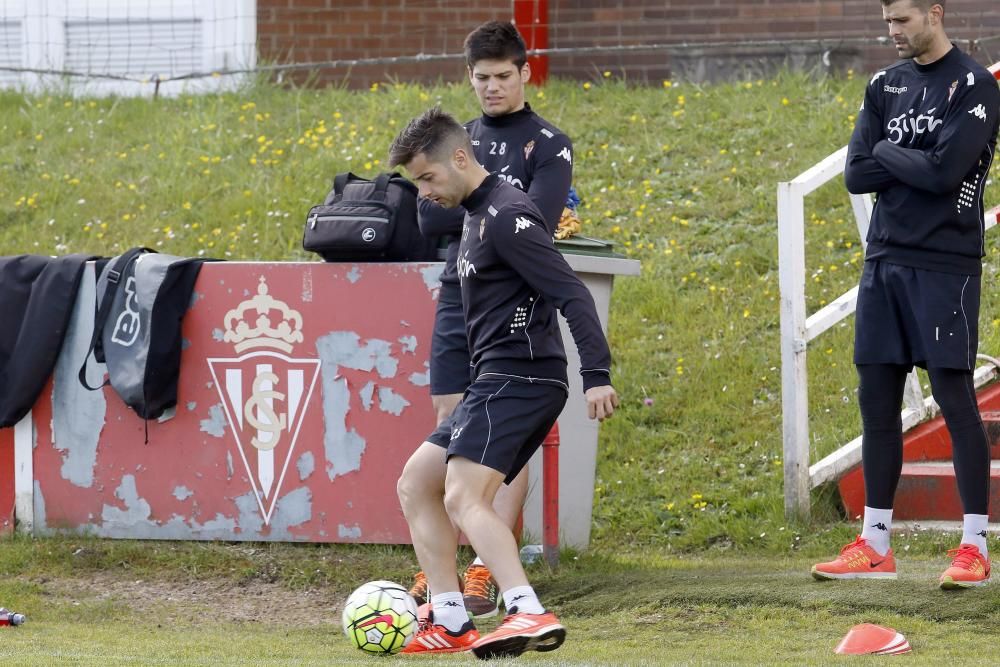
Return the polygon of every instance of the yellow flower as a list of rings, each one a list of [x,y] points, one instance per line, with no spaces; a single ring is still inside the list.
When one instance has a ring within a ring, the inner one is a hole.
[[[588,90],[592,87],[591,86],[590,82],[584,82],[582,87],[583,87],[584,90]]]
[[[786,97],[783,97],[781,101],[781,104],[785,106],[787,106],[791,103],[789,101]]]
[[[671,88],[673,84],[670,80],[663,80],[662,84],[665,89],[667,89]]]
[[[192,205],[189,201],[185,201],[182,205],[182,207],[186,210],[191,210],[192,206]]]

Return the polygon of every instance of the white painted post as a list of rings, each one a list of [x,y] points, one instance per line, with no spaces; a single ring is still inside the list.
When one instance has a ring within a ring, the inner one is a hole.
[[[874,206],[871,194],[857,195],[851,194],[850,200],[854,214],[862,248],[866,250],[867,244],[867,234]]]
[[[34,507],[33,498],[34,487],[33,464],[33,449],[35,434],[31,411],[14,426],[14,479],[15,501],[15,518],[18,523],[18,530],[29,535],[33,532]]]
[[[781,316],[782,403],[783,421],[783,457],[785,500],[785,517],[807,519],[810,508],[808,406],[806,353],[806,341],[804,208],[803,195],[794,183],[780,182],[778,188],[779,279]]]

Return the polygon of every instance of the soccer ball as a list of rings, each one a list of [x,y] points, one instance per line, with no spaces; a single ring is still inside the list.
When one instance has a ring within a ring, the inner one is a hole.
[[[403,650],[417,630],[417,607],[415,601],[401,585],[387,581],[372,581],[359,587],[350,595],[345,603],[342,619],[345,633],[356,648],[371,654],[393,654]]]

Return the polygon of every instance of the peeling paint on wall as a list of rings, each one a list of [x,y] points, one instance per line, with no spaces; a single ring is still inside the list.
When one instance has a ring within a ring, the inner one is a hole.
[[[362,535],[361,529],[359,525],[347,526],[343,524],[338,524],[338,537],[345,539],[360,539]]]
[[[410,383],[416,386],[424,387],[429,385],[429,372],[422,373],[412,373],[408,378]]]
[[[220,403],[209,407],[209,418],[200,421],[200,430],[205,433],[218,438],[224,437],[225,431],[227,424],[222,404]]]
[[[105,527],[113,529],[119,527],[126,529],[136,524],[147,522],[151,513],[151,507],[147,501],[139,497],[134,475],[123,475],[119,486],[115,492],[115,497],[119,498],[125,506],[124,510],[120,508],[105,504],[102,510],[102,519]]]
[[[366,411],[370,410],[373,403],[373,398],[375,386],[375,383],[370,381],[360,390],[359,395],[363,406]]]
[[[287,541],[300,541],[308,538],[288,532],[290,527],[301,525],[312,519],[312,495],[308,487],[299,487],[278,499],[269,526],[269,539],[277,539]],[[235,499],[240,515],[238,523],[241,534],[259,534],[265,528],[253,490]]]
[[[90,391],[81,385],[78,375],[81,364],[88,355],[93,329],[93,309],[96,296],[95,277],[89,268],[84,274],[65,339],[54,370],[52,398],[53,410],[52,426],[54,447],[64,453],[60,474],[65,479],[78,487],[90,488],[93,484],[99,438],[105,424],[107,405],[103,391]],[[107,366],[90,361],[87,376],[92,387],[100,384]]]
[[[378,339],[370,339],[361,346],[359,334],[349,332],[332,332],[317,339],[316,345],[318,357],[325,363],[329,362],[338,366],[358,370],[367,371],[376,370],[381,378],[391,378],[395,376],[398,368],[398,360],[391,355],[391,343]]]
[[[224,342],[224,331],[220,328],[213,328],[211,334],[214,341],[220,342]]]
[[[381,411],[392,414],[396,416],[400,416],[405,408],[410,406],[410,402],[400,395],[396,393],[389,387],[379,387],[379,407]]]
[[[434,264],[421,269],[423,280],[428,290],[435,290],[440,288],[440,276],[443,271],[444,267],[443,263],[439,264]]]
[[[173,491],[173,496],[179,500],[183,501],[190,497],[195,493],[184,486],[176,486]]]
[[[359,267],[356,265],[351,268],[351,270],[346,274],[346,278],[353,284],[357,283],[361,277],[361,272]]]
[[[322,399],[324,415],[324,453],[326,460],[326,471],[331,482],[338,476],[360,469],[361,457],[367,442],[353,429],[347,432],[346,419],[349,409],[350,396],[346,381],[337,375],[337,366],[324,360],[321,366],[321,378],[323,393]]]
[[[412,335],[408,335],[399,338],[398,341],[402,346],[402,350],[404,353],[415,354],[418,342],[416,336]]]
[[[304,481],[314,472],[315,466],[315,458],[312,452],[306,452],[297,460],[296,465],[299,475],[300,481]]]
[[[43,531],[47,530],[46,519],[46,509],[45,500],[38,480],[36,478],[33,485],[33,531]]]
[[[313,279],[312,272],[309,268],[303,271],[302,282],[302,287],[301,300],[305,303],[311,303],[313,300]]]

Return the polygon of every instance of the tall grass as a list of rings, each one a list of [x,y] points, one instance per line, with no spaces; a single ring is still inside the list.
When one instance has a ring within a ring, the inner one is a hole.
[[[609,332],[615,357],[614,380],[624,400],[620,413],[602,427],[596,486],[594,545],[614,549],[623,542],[671,550],[718,549],[794,550],[811,541],[841,539],[848,530],[829,523],[838,518],[834,493],[817,492],[817,523],[810,528],[786,524],[782,514],[779,313],[775,183],[789,180],[848,141],[865,77],[815,80],[786,73],[774,79],[712,86],[667,83],[653,88],[633,88],[611,77],[585,84],[557,81],[528,93],[532,107],[570,134],[575,144],[574,183],[583,198],[584,234],[614,239],[620,251],[642,261],[643,275],[617,281]],[[388,142],[411,117],[437,103],[464,119],[478,112],[468,87],[388,84],[366,91],[285,89],[261,84],[235,94],[169,99],[76,99],[66,96],[0,95],[0,253],[82,253],[109,255],[138,244],[177,254],[263,260],[307,260],[299,244],[306,210],[324,196],[334,174],[349,170],[368,175],[383,170]],[[846,193],[838,179],[807,200],[807,301],[812,312],[857,282],[863,257]],[[852,331],[849,320],[816,341],[809,358],[813,461],[859,433],[851,355]],[[996,356],[1000,347],[1000,297],[988,288],[983,295],[982,349]],[[983,284],[990,285],[1000,265],[996,243],[990,243]],[[987,202],[1000,203],[1000,188],[993,182],[987,190]]]

